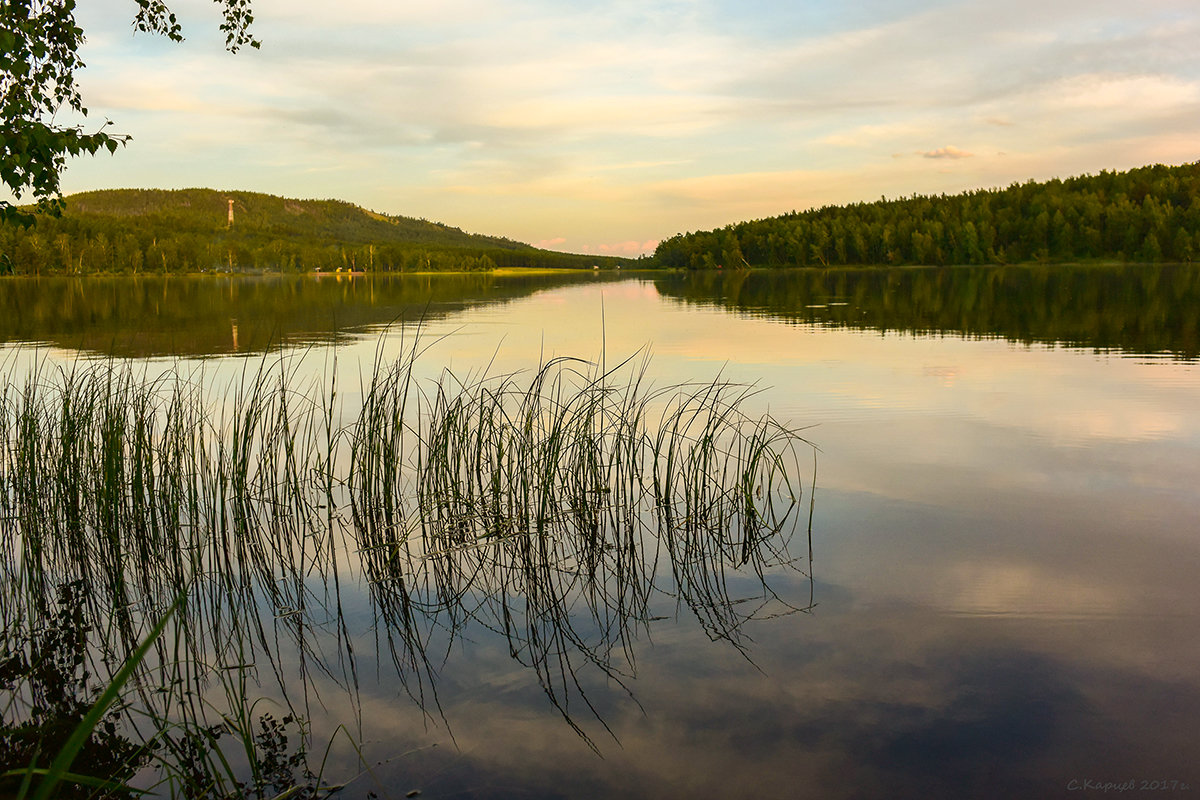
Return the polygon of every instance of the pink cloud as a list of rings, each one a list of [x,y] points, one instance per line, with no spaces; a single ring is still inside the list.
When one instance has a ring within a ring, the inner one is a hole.
[[[565,237],[555,237],[535,242],[534,246],[540,249],[553,249],[563,244],[567,241]]]
[[[925,158],[938,159],[959,159],[973,157],[973,153],[964,151],[956,147],[948,145],[934,150],[921,153]]]
[[[634,257],[653,253],[660,240],[650,240],[642,242],[635,240],[625,240],[627,241],[612,242],[597,244],[587,244],[580,246],[579,251],[586,254],[607,255]]]

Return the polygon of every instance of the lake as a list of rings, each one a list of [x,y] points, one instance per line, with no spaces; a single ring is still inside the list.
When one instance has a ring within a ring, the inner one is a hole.
[[[653,396],[652,387],[729,385],[748,420],[772,419],[804,440],[790,439],[786,486],[766,486],[787,522],[755,538],[687,516],[664,528],[661,503],[625,513],[603,504],[616,539],[595,553],[557,542],[554,560],[491,543],[443,552],[405,547],[404,528],[336,498],[303,506],[343,537],[318,546],[272,521],[278,559],[259,573],[247,568],[243,595],[208,594],[189,625],[212,669],[187,672],[192,698],[240,696],[281,718],[289,706],[310,725],[309,758],[350,797],[659,797],[1084,797],[1126,790],[1190,796],[1200,791],[1200,582],[1200,267],[1154,265],[649,273],[6,280],[0,283],[0,332],[10,388],[91,364],[131,366],[136,376],[190,375],[226,420],[243,408],[229,393],[248,370],[279,370],[344,421],[359,413],[376,367],[420,350],[410,370],[419,387],[490,386],[487,375],[522,382],[554,358],[581,358],[604,367],[562,361],[581,374],[619,367],[618,387],[644,382],[651,431],[675,395]],[[13,631],[38,614],[29,592],[6,593],[0,608]],[[249,617],[261,620],[236,658],[221,647]],[[7,543],[6,582],[25,582],[22,547]],[[45,594],[80,568],[65,559],[47,572]],[[683,494],[711,473],[680,472]],[[127,607],[151,606],[131,581]],[[222,696],[232,666],[243,682]],[[718,519],[749,525],[737,507]]]

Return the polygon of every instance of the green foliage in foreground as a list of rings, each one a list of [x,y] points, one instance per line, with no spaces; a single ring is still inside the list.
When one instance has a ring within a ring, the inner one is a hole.
[[[337,271],[388,272],[491,269],[510,267],[567,268],[615,267],[627,260],[551,252],[503,238],[464,233],[461,229],[423,220],[379,214],[338,200],[296,200],[248,192],[219,192],[207,189],[167,190],[126,190],[86,192],[68,197],[61,217],[39,216],[31,228],[15,224],[0,225],[0,272],[19,274],[130,274],[217,271],[246,272],[290,272]],[[229,200],[233,201],[234,223],[228,223]]]
[[[1200,257],[1200,162],[1172,167],[1159,165],[1061,180],[1015,184],[1006,189],[978,190],[952,196],[919,196],[843,206],[829,206],[773,218],[739,223],[717,230],[677,235],[659,244],[653,260],[660,267],[693,269],[775,266],[1002,264],[1035,261],[1113,260],[1135,262],[1187,262]]]
[[[168,787],[172,795],[228,800],[285,796],[297,800],[315,800],[341,788],[321,786],[320,777],[307,768],[305,747],[289,748],[287,731],[299,721],[291,714],[279,720],[269,713],[260,715],[256,732],[242,719],[227,718],[211,726],[161,725],[150,739],[139,744],[122,733],[123,713],[110,707],[131,694],[125,684],[139,669],[143,659],[163,634],[182,601],[180,596],[139,643],[104,689],[89,687],[88,649],[94,633],[85,616],[87,581],[78,580],[59,585],[56,608],[36,627],[12,639],[6,636],[0,656],[0,687],[27,702],[16,725],[9,722],[11,705],[0,718],[0,796],[34,800],[129,800],[152,792],[131,786],[138,771],[164,759],[176,759],[177,779]],[[242,738],[252,767],[250,779],[242,780],[213,771],[217,763],[229,763],[217,754],[224,738]]]

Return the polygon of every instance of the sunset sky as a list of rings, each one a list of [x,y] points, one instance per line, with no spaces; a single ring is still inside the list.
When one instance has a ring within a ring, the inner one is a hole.
[[[263,48],[231,55],[222,50],[217,8],[208,0],[174,0],[188,40],[181,44],[131,31],[136,6],[129,0],[86,0],[76,12],[88,38],[80,80],[92,127],[108,118],[134,141],[115,155],[70,161],[63,191],[126,187],[242,189],[305,198],[341,198],[383,212],[426,218],[565,251],[641,254],[672,234],[828,204],[1007,185],[1011,182],[1200,159],[1200,12],[1195,0],[1011,0],[1005,3],[874,0],[852,4],[798,0],[549,1],[439,0],[255,0],[255,31]]]

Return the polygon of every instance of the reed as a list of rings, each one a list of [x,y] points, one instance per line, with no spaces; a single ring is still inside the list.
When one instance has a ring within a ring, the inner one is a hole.
[[[799,452],[810,447],[797,430],[745,410],[758,390],[722,380],[656,388],[649,379],[650,360],[639,354],[611,367],[570,358],[553,359],[527,374],[414,377],[420,346],[416,340],[394,363],[378,357],[360,383],[361,406],[343,408],[333,367],[321,381],[302,377],[299,355],[265,356],[223,387],[178,367],[156,376],[113,362],[48,365],[0,384],[0,512],[10,533],[0,540],[0,609],[6,622],[0,650],[26,653],[64,606],[58,587],[75,586],[80,628],[90,633],[84,660],[72,668],[105,677],[132,663],[119,687],[123,731],[152,762],[160,778],[148,788],[159,794],[233,796],[272,789],[313,797],[335,790],[307,763],[308,731],[297,754],[280,751],[284,725],[304,726],[317,673],[355,697],[359,679],[354,632],[342,612],[343,580],[368,594],[377,617],[376,646],[422,711],[438,718],[437,667],[467,626],[482,626],[507,638],[513,657],[535,671],[549,701],[590,745],[578,707],[604,727],[579,675],[586,668],[623,687],[635,673],[635,645],[663,597],[694,616],[710,635],[747,652],[740,630],[755,615],[801,611],[771,589],[772,572],[799,569],[788,548],[800,519]],[[266,681],[284,706],[277,714],[262,713],[253,698]],[[21,725],[23,705],[9,703],[0,724]],[[740,596],[730,576],[752,577],[756,595]]]

